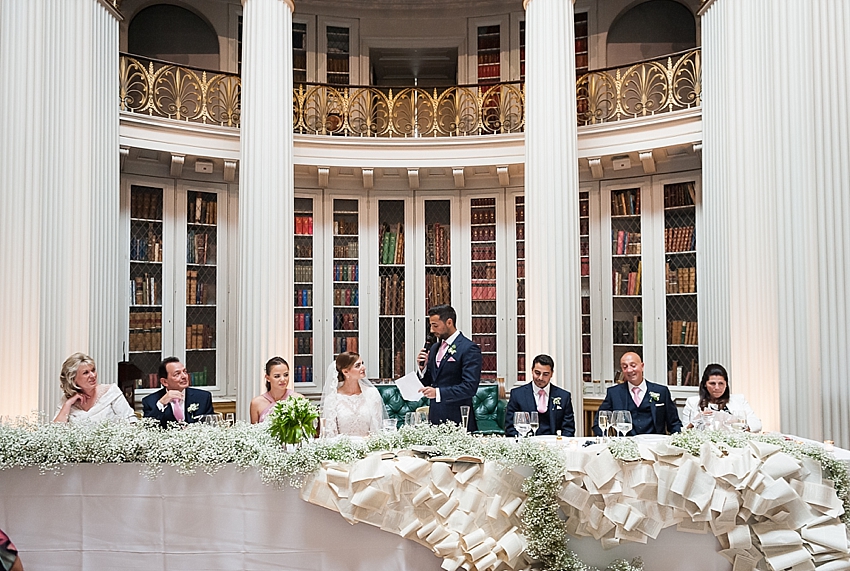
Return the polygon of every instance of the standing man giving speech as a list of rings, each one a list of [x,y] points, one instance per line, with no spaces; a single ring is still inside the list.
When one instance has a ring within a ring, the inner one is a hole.
[[[420,391],[426,397],[430,399],[429,412],[429,419],[432,424],[439,424],[450,421],[462,424],[460,406],[470,406],[470,411],[467,428],[470,433],[478,429],[472,406],[472,400],[477,391],[480,380],[482,360],[480,347],[464,336],[456,328],[456,311],[449,305],[440,305],[431,308],[428,312],[431,332],[438,338],[438,342],[431,346],[430,350],[423,348],[418,355],[419,375],[424,386]]]

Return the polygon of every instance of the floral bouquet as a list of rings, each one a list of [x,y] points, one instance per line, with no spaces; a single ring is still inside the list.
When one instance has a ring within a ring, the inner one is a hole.
[[[270,434],[282,444],[297,444],[308,438],[312,438],[316,433],[316,427],[319,416],[317,408],[305,398],[300,397],[291,397],[277,404],[268,419],[268,429]]]

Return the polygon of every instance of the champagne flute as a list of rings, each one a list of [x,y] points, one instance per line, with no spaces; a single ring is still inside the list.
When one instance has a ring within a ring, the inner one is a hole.
[[[603,433],[603,443],[607,437],[609,428],[611,424],[611,411],[604,410],[598,412],[597,422],[600,429]]]
[[[468,429],[468,422],[470,411],[470,407],[465,405],[461,405],[460,409],[462,420],[462,425],[464,429]]]
[[[617,431],[622,432],[622,436],[625,437],[628,432],[632,430],[632,418],[630,412],[625,410],[620,412],[620,416],[617,421]]]
[[[530,417],[530,422],[531,434],[535,436],[539,426],[539,414],[536,410],[529,413]]]
[[[530,420],[529,416],[527,412],[516,412],[514,415],[514,426],[517,431],[518,435],[524,437],[531,428],[530,424]]]

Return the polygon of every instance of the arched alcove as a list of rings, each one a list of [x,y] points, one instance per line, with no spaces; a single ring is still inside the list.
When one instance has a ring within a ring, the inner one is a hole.
[[[615,20],[608,33],[607,40],[607,67],[616,67],[696,47],[696,23],[694,15],[687,7],[673,0],[649,0],[633,7],[622,14]]]
[[[128,51],[132,54],[139,55],[212,70],[220,70],[220,53],[218,37],[213,29],[201,17],[189,10],[179,6],[168,4],[156,4],[143,9],[131,21],[128,31]]]

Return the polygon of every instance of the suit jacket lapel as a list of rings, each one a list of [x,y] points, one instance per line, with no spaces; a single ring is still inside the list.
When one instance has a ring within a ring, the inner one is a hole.
[[[650,409],[654,428],[657,428],[656,413],[657,408],[652,402],[648,402]],[[649,398],[650,388],[650,384],[651,383],[647,382],[647,390],[644,396],[644,400],[647,400]]]

